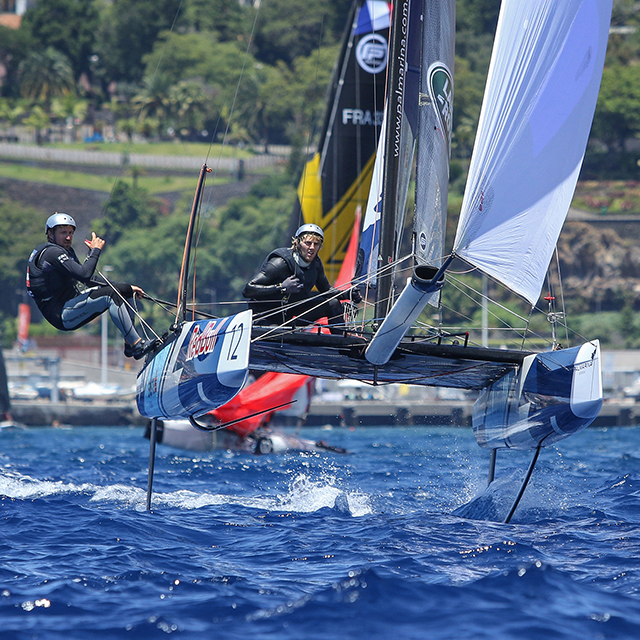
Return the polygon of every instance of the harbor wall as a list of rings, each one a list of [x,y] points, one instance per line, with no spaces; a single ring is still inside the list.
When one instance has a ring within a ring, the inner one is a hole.
[[[338,427],[415,426],[449,426],[470,427],[473,403],[464,401],[441,401],[430,403],[402,403],[359,401],[346,401],[331,403],[312,403],[306,417],[302,422],[302,426],[313,427],[333,426]],[[86,403],[68,402],[33,401],[12,403],[12,415],[15,422],[34,427],[59,426],[143,426],[148,421],[139,414],[134,402],[119,403],[97,402]],[[593,426],[600,427],[640,425],[640,403],[628,400],[606,401]],[[299,425],[298,419],[294,422],[277,416],[272,423],[278,426]]]

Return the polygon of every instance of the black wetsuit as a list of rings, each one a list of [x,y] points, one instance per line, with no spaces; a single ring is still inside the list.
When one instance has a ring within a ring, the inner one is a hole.
[[[80,263],[73,248],[67,250],[56,244],[48,242],[37,247],[30,256],[27,271],[27,290],[34,299],[43,316],[54,326],[59,329],[66,330],[62,323],[61,314],[65,303],[80,294],[76,281],[92,286],[105,283],[92,282],[92,278],[95,271],[101,250],[96,248],[91,250],[84,264]]]
[[[133,326],[130,305],[124,305],[124,300],[133,301],[133,291],[131,285],[120,283],[107,284],[104,280],[94,277],[100,252],[99,248],[92,248],[84,263],[81,265],[73,248],[67,249],[54,243],[47,242],[34,250],[29,259],[27,271],[27,289],[46,320],[56,328],[66,331],[76,329],[86,324],[107,310],[128,344],[134,344],[140,339]],[[78,287],[79,282],[91,287],[83,292]]]
[[[312,322],[323,317],[328,317],[330,325],[341,324],[343,320],[342,306],[335,295],[339,292],[332,288],[325,274],[322,262],[318,256],[307,266],[296,261],[293,248],[278,248],[271,252],[264,261],[259,271],[245,286],[242,293],[244,297],[250,300],[249,305],[256,315],[255,320],[256,324],[277,324],[290,321],[295,317],[300,320]],[[289,295],[283,290],[282,284],[289,276],[295,276],[304,285],[300,291]],[[312,293],[314,287],[324,296]]]

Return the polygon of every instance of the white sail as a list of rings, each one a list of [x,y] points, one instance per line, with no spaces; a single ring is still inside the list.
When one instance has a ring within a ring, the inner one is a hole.
[[[503,0],[472,160],[453,252],[535,304],[538,300],[546,272],[569,207],[582,163],[597,99],[606,49],[613,0]]]
[[[384,167],[384,143],[386,132],[386,114],[385,112],[377,149],[363,224],[359,255],[359,260],[361,264],[360,272],[356,274],[366,286],[375,288],[377,284],[377,272],[378,264],[380,224]]]

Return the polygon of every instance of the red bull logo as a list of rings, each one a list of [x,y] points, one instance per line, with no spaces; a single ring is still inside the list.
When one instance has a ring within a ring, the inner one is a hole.
[[[220,327],[222,323],[217,323],[211,320],[201,332],[200,325],[195,325],[193,332],[190,338],[187,350],[186,359],[188,361],[196,357],[209,354],[213,352],[218,339]]]

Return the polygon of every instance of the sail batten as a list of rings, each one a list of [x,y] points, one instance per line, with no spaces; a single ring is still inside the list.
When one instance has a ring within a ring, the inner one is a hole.
[[[504,2],[501,10],[474,151],[453,252],[535,304],[539,296],[552,255],[569,208],[582,163],[597,99],[606,49],[612,0],[568,0],[562,3],[534,0],[530,2]]]

